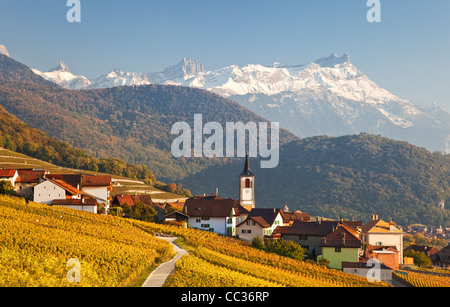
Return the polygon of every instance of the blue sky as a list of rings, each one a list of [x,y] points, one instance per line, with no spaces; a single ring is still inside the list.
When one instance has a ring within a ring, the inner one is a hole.
[[[385,88],[402,97],[413,101],[436,102],[450,110],[450,73],[450,0],[381,0],[381,23],[368,23],[366,17],[368,9],[366,0],[225,0],[107,0],[81,0],[81,23],[70,23],[66,21],[67,0],[0,0],[0,44],[5,44],[13,58],[31,67],[46,71],[55,66],[61,58],[70,66],[72,72],[94,78],[115,68],[119,68],[126,71],[155,72],[177,63],[186,56],[198,60],[211,70],[234,64],[241,65],[252,63],[269,64],[276,61],[286,64],[305,64],[335,52],[339,54],[348,53],[353,63],[373,80]]]

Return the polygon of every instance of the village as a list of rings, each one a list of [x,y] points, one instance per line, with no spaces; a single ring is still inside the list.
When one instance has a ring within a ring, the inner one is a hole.
[[[324,263],[330,268],[366,277],[373,266],[374,261],[379,264],[379,275],[382,280],[390,284],[395,277],[394,271],[414,267],[414,259],[404,256],[404,252],[411,249],[418,252],[424,252],[431,260],[434,267],[446,269],[450,268],[450,246],[439,251],[431,247],[413,245],[404,247],[404,234],[409,233],[427,233],[431,230],[420,226],[403,228],[399,226],[392,220],[384,221],[376,214],[369,215],[367,224],[360,221],[340,219],[333,220],[322,217],[314,217],[298,210],[290,211],[288,207],[282,208],[257,208],[255,198],[255,176],[250,169],[249,156],[245,161],[244,171],[239,175],[239,200],[221,197],[216,194],[197,196],[172,202],[155,203],[149,194],[113,195],[114,181],[110,175],[54,174],[42,169],[0,169],[0,181],[10,182],[18,196],[40,203],[100,214],[112,213],[115,208],[132,207],[139,203],[154,209],[156,213],[154,222],[177,225],[181,227],[197,229],[250,242],[257,239],[268,240],[284,240],[296,242],[304,249],[307,257],[319,263]],[[441,227],[430,232],[443,238],[448,238],[448,228]]]

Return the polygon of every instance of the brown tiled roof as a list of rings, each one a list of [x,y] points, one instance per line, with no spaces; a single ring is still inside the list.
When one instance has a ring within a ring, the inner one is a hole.
[[[90,175],[82,175],[81,179],[82,185],[81,184],[82,187],[93,186],[105,186],[109,187],[111,185],[112,177],[108,175],[100,175],[96,176]]]
[[[348,247],[357,248],[361,247],[361,240],[359,236],[358,232],[347,226],[343,224],[339,224],[337,229],[325,237],[321,242],[320,246],[325,247]]]
[[[305,213],[298,211],[292,211],[288,212],[286,211],[282,211],[282,215],[283,217],[284,223],[287,223],[291,221],[310,221],[311,216],[309,213]]]
[[[18,177],[16,181],[18,183],[39,183],[41,178],[43,178],[46,172],[45,170],[18,170]]]
[[[0,178],[7,178],[14,177],[15,173],[16,173],[16,169],[0,169]]]
[[[183,212],[191,217],[228,217],[232,214],[232,209],[235,209],[235,214],[239,215],[243,213],[245,209],[241,207],[238,201],[231,199],[226,199],[219,197],[215,196],[201,197],[198,196],[187,200],[183,208]]]
[[[115,197],[116,201],[115,202],[119,204],[121,206],[125,204],[126,204],[131,207],[132,206],[139,202],[147,205],[154,206],[154,204],[152,200],[150,195],[144,194],[146,195],[118,195]]]
[[[248,220],[252,220],[263,227],[264,228],[271,227],[273,224],[277,216],[281,213],[281,209],[265,208],[256,208],[251,211],[250,212],[246,220],[236,226],[238,226],[244,223]]]
[[[72,186],[72,187],[76,187],[81,189],[81,174],[46,174],[46,178],[51,179],[59,180],[63,181],[68,184]]]

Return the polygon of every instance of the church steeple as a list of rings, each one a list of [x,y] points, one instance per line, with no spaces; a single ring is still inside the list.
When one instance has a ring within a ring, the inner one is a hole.
[[[247,154],[243,173],[239,176],[240,196],[240,204],[248,210],[250,211],[255,208],[255,197],[254,188],[255,176],[250,170],[249,155]]]
[[[254,175],[250,170],[249,156],[247,153],[246,158],[245,165],[243,173],[242,172],[241,176],[253,176],[254,178]]]

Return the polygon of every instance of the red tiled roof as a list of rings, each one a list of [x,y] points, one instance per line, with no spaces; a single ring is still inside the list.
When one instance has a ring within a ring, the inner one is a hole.
[[[81,179],[82,185],[82,187],[93,186],[105,186],[109,187],[111,185],[112,177],[108,175],[100,175],[96,176],[86,175],[82,175]]]
[[[0,169],[0,178],[7,178],[14,177],[15,174],[17,170],[15,169]]]
[[[359,236],[358,232],[347,226],[342,224],[339,224],[337,229],[325,237],[321,242],[320,246],[325,247],[352,247],[356,248],[361,247],[361,240]]]
[[[61,180],[55,179],[49,179],[49,181],[57,185],[65,190],[69,193],[73,195],[80,194],[84,194],[83,192],[65,182]]]
[[[43,178],[46,172],[45,170],[18,170],[18,177],[16,181],[18,183],[39,183],[41,178]]]
[[[228,217],[232,214],[232,209],[235,209],[235,214],[238,215],[245,212],[245,208],[241,207],[238,201],[231,199],[224,199],[220,197],[214,196],[207,197],[195,197],[187,200],[183,208],[183,212],[191,217]]]
[[[152,200],[150,195],[117,195],[115,198],[115,202],[119,204],[119,206],[124,206],[122,205],[126,204],[131,207],[132,206],[139,202],[147,205],[154,206],[154,204]]]

